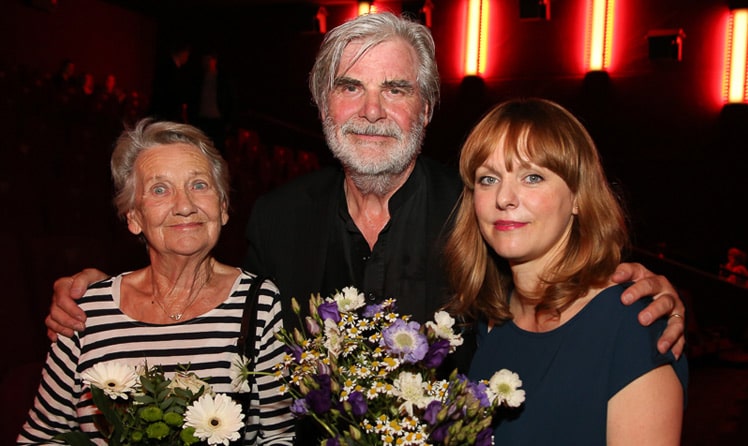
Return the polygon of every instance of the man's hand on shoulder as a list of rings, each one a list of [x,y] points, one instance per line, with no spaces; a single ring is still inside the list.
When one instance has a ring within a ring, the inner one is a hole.
[[[55,343],[59,334],[68,337],[73,335],[74,331],[82,331],[85,327],[86,315],[79,307],[75,301],[85,294],[87,289],[91,284],[109,277],[99,269],[88,268],[72,276],[59,278],[54,282],[52,301],[49,314],[45,320],[48,338]]]
[[[658,341],[657,347],[661,354],[671,350],[677,359],[683,353],[685,346],[685,306],[674,287],[664,276],[656,275],[639,263],[621,263],[611,278],[615,282],[620,283],[634,280],[634,284],[626,289],[620,298],[624,304],[628,305],[643,297],[652,296],[654,300],[640,312],[638,317],[641,324],[647,326],[659,318],[667,317],[667,327]]]

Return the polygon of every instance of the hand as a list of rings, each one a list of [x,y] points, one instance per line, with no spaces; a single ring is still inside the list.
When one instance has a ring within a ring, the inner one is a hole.
[[[60,278],[56,280],[53,287],[54,291],[50,308],[50,312],[45,321],[47,328],[47,336],[53,343],[57,340],[58,334],[69,337],[73,335],[73,331],[82,331],[85,327],[86,315],[74,301],[84,295],[89,285],[109,277],[104,273],[98,270],[89,268],[82,271],[73,276]]]
[[[624,304],[628,305],[645,296],[653,296],[653,302],[640,312],[638,317],[641,324],[647,326],[661,317],[668,316],[666,329],[658,340],[657,348],[660,353],[665,353],[670,349],[677,359],[683,353],[685,346],[685,306],[679,297],[677,291],[664,276],[654,274],[639,263],[621,263],[613,274],[612,279],[616,284],[632,280],[636,282],[622,293],[621,299]]]

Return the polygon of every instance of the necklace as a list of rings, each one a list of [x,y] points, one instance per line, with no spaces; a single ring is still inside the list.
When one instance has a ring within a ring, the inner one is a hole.
[[[188,297],[187,304],[178,312],[171,312],[165,307],[162,301],[163,299],[158,296],[155,283],[153,283],[153,290],[154,300],[166,315],[174,321],[179,321],[185,313],[196,301],[201,291],[210,280],[211,278],[211,271],[210,268],[206,274],[206,278],[200,286],[195,289],[191,289]]]

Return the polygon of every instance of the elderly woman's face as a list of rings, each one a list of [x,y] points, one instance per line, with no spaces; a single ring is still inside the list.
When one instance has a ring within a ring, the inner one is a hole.
[[[226,205],[220,202],[219,194],[211,172],[210,163],[198,149],[187,144],[176,143],[156,146],[142,152],[136,160],[134,172],[136,187],[134,208],[128,212],[128,229],[135,234],[143,234],[152,249],[162,254],[175,254],[182,255],[207,254],[217,243],[221,228],[228,220]]]

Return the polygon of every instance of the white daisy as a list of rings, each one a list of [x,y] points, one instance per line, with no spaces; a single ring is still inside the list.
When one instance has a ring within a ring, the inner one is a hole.
[[[324,322],[324,328],[325,338],[324,347],[328,349],[329,353],[334,356],[338,356],[342,350],[343,339],[340,332],[337,324],[333,321],[327,318]]]
[[[434,318],[434,322],[430,321],[426,322],[426,326],[434,331],[437,337],[444,339],[449,341],[452,348],[455,348],[463,344],[463,339],[460,334],[455,334],[453,328],[455,321],[447,312],[443,311],[435,312]]]
[[[121,398],[128,399],[128,393],[134,392],[134,387],[138,384],[139,376],[135,368],[126,364],[114,361],[97,363],[93,367],[88,369],[81,374],[83,380],[87,385],[92,386],[102,389],[111,399]]]
[[[333,295],[332,298],[338,305],[339,310],[343,313],[349,313],[355,311],[355,310],[364,306],[365,302],[364,294],[360,292],[354,287],[344,287],[342,292],[338,292]]]
[[[247,357],[238,353],[234,353],[231,363],[229,373],[231,380],[232,388],[235,392],[242,393],[246,393],[250,391],[248,380],[248,377],[251,372],[249,371],[250,361]]]
[[[413,406],[423,409],[434,399],[426,395],[427,383],[423,382],[422,375],[408,372],[401,372],[393,382],[394,389],[391,391],[394,395],[404,400],[398,410],[407,412],[408,416],[413,416]]]
[[[212,445],[221,444],[228,446],[230,442],[239,439],[240,435],[239,431],[243,426],[243,421],[244,416],[241,412],[241,406],[224,394],[218,394],[214,396],[203,395],[186,410],[185,417],[185,426],[195,427],[194,436]]]
[[[495,398],[498,398],[498,403],[506,402],[509,407],[517,407],[525,401],[525,391],[518,388],[523,384],[518,374],[506,369],[501,369],[492,376],[488,383],[489,390],[493,393]]]

